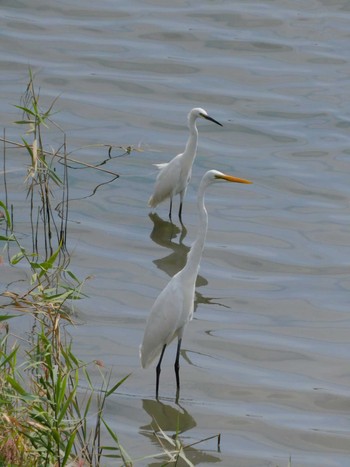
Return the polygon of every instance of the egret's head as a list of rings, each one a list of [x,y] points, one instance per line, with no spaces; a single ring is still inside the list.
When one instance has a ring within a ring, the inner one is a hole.
[[[222,180],[230,182],[240,183],[247,184],[251,184],[251,181],[222,173],[216,170],[210,170],[205,173],[201,181],[198,192],[198,199],[200,199],[200,196],[203,196],[205,191],[208,186],[214,183],[221,182]]]
[[[189,114],[188,116],[190,121],[190,119],[204,118],[205,119],[213,122],[220,126],[224,126],[223,125],[208,115],[208,113],[202,108],[193,108]]]
[[[247,184],[251,184],[252,182],[246,179],[241,178],[226,174],[220,172],[216,170],[209,170],[205,175],[205,176],[208,180],[209,183],[212,182],[223,180],[227,181],[232,182]]]

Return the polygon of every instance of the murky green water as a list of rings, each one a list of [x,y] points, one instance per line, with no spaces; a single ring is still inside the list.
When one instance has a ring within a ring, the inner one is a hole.
[[[69,150],[100,143],[139,147],[130,156],[110,161],[106,168],[121,174],[120,179],[99,189],[93,197],[71,202],[70,246],[72,251],[72,267],[79,277],[93,276],[84,289],[90,297],[78,305],[78,318],[84,324],[72,330],[77,351],[83,359],[102,359],[117,379],[132,371],[132,375],[107,407],[107,418],[133,458],[158,451],[150,426],[153,416],[164,430],[174,433],[178,418],[186,445],[221,432],[221,452],[217,452],[215,440],[197,446],[191,461],[199,465],[219,463],[224,466],[283,466],[292,455],[292,466],[349,466],[350,329],[349,298],[350,281],[349,160],[350,57],[349,44],[350,4],[346,1],[296,0],[174,2],[167,5],[158,1],[44,2],[43,0],[4,2],[1,8],[1,124],[10,139],[19,134],[11,122],[19,118],[15,105],[26,87],[29,65],[33,68],[43,101],[48,103],[59,94],[55,119],[67,133]],[[211,167],[253,180],[253,186],[214,185],[208,191],[209,230],[198,282],[195,318],[186,329],[181,362],[182,383],[180,405],[175,405],[173,365],[175,346],[169,348],[163,362],[160,404],[154,401],[154,369],[140,370],[138,350],[148,312],[161,289],[183,263],[196,231],[196,188],[203,173]],[[168,205],[162,205],[152,217],[146,205],[156,174],[152,164],[167,161],[183,149],[187,136],[186,115],[193,106],[201,106],[224,125],[223,129],[204,121],[199,122],[199,149],[183,212],[187,235],[167,222]],[[79,199],[91,193],[96,184],[109,181],[104,173],[76,170],[71,173],[71,197]],[[8,162],[10,186],[18,188],[24,178],[26,161],[20,157]],[[76,152],[77,157],[93,164],[104,157],[104,149],[89,148]],[[26,232],[25,213],[17,228]]]

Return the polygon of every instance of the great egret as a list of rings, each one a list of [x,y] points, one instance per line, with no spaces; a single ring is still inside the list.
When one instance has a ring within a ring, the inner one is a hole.
[[[155,182],[154,193],[149,199],[148,206],[154,208],[160,203],[169,198],[170,198],[169,218],[171,221],[172,207],[172,201],[174,196],[180,194],[179,218],[182,224],[182,206],[187,187],[190,182],[193,162],[196,156],[198,136],[198,131],[196,125],[197,118],[203,118],[221,126],[223,125],[211,117],[203,108],[193,108],[188,115],[189,137],[184,152],[176,156],[167,163],[154,164],[160,171]]]
[[[174,368],[175,368],[177,391],[177,400],[180,388],[179,371],[179,360],[181,344],[185,326],[193,317],[195,285],[204,246],[208,225],[208,217],[204,202],[205,190],[210,184],[223,180],[240,183],[252,183],[247,180],[224,174],[215,170],[209,170],[203,177],[199,186],[197,200],[199,216],[199,225],[196,238],[192,245],[188,255],[187,262],[183,269],[175,274],[157,298],[148,317],[142,343],[140,347],[140,356],[142,368],[147,368],[160,353],[160,357],[156,369],[156,398],[158,398],[161,364],[165,349],[177,336],[178,340],[176,358]]]

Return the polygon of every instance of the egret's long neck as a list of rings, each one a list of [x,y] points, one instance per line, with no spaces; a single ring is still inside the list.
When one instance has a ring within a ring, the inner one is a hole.
[[[185,147],[184,156],[188,159],[192,166],[192,163],[196,155],[198,136],[198,131],[196,125],[196,118],[194,117],[190,114],[188,119],[189,137]]]
[[[189,253],[187,258],[187,262],[184,269],[186,276],[188,273],[188,278],[195,281],[197,276],[204,245],[208,227],[208,215],[205,207],[204,200],[204,194],[206,186],[202,182],[199,188],[197,202],[199,217],[198,232],[195,240],[192,245]]]

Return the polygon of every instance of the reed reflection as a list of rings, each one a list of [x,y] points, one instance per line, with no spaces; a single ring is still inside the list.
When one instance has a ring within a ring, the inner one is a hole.
[[[199,442],[210,441],[210,449],[214,449],[219,452],[218,438],[215,436],[206,440],[193,440],[188,433],[185,442],[181,439],[181,435],[191,430],[197,426],[196,421],[187,410],[178,404],[166,404],[158,400],[143,399],[142,402],[144,411],[150,416],[151,420],[149,424],[140,427],[140,433],[148,439],[159,448],[161,442],[157,439],[157,435],[162,442],[163,448],[173,452],[174,446],[162,436],[162,431],[170,438],[175,440],[175,436],[178,436],[182,444],[186,458],[194,465],[201,465],[205,463],[216,463],[221,461],[219,457],[198,448]],[[158,467],[164,465],[164,456],[159,462],[155,461],[147,464],[152,467]],[[193,444],[196,444],[196,448],[194,448]],[[208,443],[206,445],[208,450]]]

